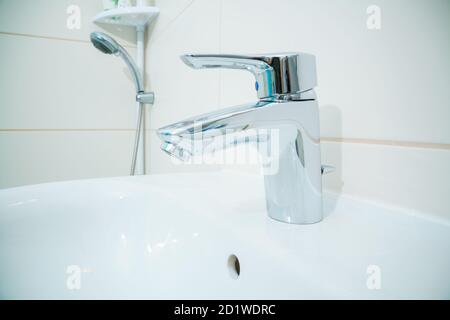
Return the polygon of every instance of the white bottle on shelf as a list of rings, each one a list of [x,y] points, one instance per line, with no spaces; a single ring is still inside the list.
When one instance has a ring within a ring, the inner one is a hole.
[[[105,11],[108,10],[114,9],[117,8],[118,2],[118,0],[103,0],[103,7]]]
[[[118,8],[123,8],[130,7],[131,5],[131,1],[129,0],[119,0],[118,3]]]
[[[151,5],[151,0],[136,0],[136,6],[139,7],[151,6],[152,4]]]

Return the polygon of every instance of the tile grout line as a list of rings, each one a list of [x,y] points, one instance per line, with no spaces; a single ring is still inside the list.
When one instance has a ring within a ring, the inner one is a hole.
[[[50,129],[30,128],[27,128],[23,129],[0,129],[0,133],[5,132],[122,132],[135,131],[135,129],[117,128],[118,129],[112,128],[78,128],[80,129],[75,128],[61,129],[62,128],[56,129]]]
[[[389,140],[375,139],[353,138],[348,138],[326,137],[320,137],[321,142],[341,143],[352,144],[360,144],[373,145],[390,146],[397,147],[414,148],[433,149],[446,150],[450,150],[450,144],[443,143],[423,142],[401,141]],[[147,129],[147,131],[155,132],[159,129]]]
[[[418,148],[431,149],[450,150],[450,144],[440,143],[422,142],[402,141],[388,140],[374,139],[352,138],[348,138],[326,137],[321,137],[321,142],[346,143],[359,144],[374,145],[391,146],[395,147]]]
[[[27,38],[40,39],[51,40],[64,41],[73,42],[77,43],[90,44],[90,41],[88,40],[74,39],[58,37],[47,36],[39,35],[28,34],[18,33],[4,32],[0,31],[0,35],[14,36]],[[120,44],[124,47],[129,48],[134,48],[137,46],[126,44]]]
[[[344,143],[374,145],[415,148],[450,150],[450,144],[440,143],[417,142],[388,140],[374,139],[352,138],[323,137],[322,137],[321,138],[321,142]],[[11,133],[34,132],[135,132],[135,129],[117,128],[82,128],[78,129],[76,128],[60,129],[62,128],[54,129],[26,128],[24,129],[0,129],[0,133]],[[145,132],[155,132],[158,130],[149,128]]]

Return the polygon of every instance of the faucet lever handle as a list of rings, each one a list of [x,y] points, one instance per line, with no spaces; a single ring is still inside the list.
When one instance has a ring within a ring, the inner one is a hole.
[[[258,98],[263,99],[271,98],[287,100],[294,100],[299,98],[301,93],[313,89],[317,84],[316,75],[315,58],[313,55],[302,53],[286,53],[284,54],[272,54],[257,56],[234,55],[220,54],[189,54],[181,56],[183,62],[194,69],[209,68],[218,68],[241,69],[249,71],[255,76],[256,82],[255,86]]]
[[[252,73],[256,79],[255,88],[257,92],[258,98],[264,98],[271,97],[275,90],[275,85],[272,80],[274,71],[272,67],[261,58],[239,55],[200,54],[198,55],[189,54],[181,56],[181,58],[185,64],[195,69],[208,68],[218,68],[239,69],[246,70]]]

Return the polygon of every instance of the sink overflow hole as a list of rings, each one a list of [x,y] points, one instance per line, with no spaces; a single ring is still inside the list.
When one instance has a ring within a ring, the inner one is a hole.
[[[235,254],[229,256],[227,264],[230,276],[233,278],[231,279],[238,279],[238,278],[240,274],[240,264],[239,260]]]

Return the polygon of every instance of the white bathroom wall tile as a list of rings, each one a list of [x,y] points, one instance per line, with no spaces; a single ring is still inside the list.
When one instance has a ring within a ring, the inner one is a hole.
[[[0,188],[6,188],[23,185],[56,181],[102,177],[128,175],[131,161],[132,144],[134,136],[132,131],[101,132],[83,131],[47,131],[37,132],[0,132]]]
[[[156,22],[151,24],[148,35],[149,39],[149,42],[155,43],[159,41],[164,41],[165,32],[169,27],[173,23],[196,1],[194,0],[154,0],[153,3],[160,11],[158,16]]]
[[[150,128],[154,129],[170,123],[181,120],[186,117],[213,110],[219,108],[218,102],[219,84],[219,74],[213,70],[193,70],[186,66],[180,59],[180,55],[192,52],[219,52],[219,18],[220,8],[218,0],[196,0],[164,30],[163,36],[154,42],[150,41],[149,48],[147,52],[147,61],[148,85],[156,94],[155,103],[148,114],[150,118]]]
[[[124,44],[134,46],[136,37],[134,28],[125,27],[119,27],[107,25],[98,26],[91,21],[95,15],[103,11],[102,0],[6,0],[0,2],[0,32],[24,34],[28,35],[44,37],[52,37],[85,41],[89,41],[89,34],[93,31],[105,31],[112,32],[116,38]],[[67,26],[67,19],[72,15],[67,12],[69,7],[75,5],[80,9],[81,24],[80,29],[69,29]]]
[[[136,115],[134,84],[124,63],[120,58],[103,54],[88,43],[21,37],[0,34],[0,50],[2,54],[0,61],[0,68],[2,75],[0,79],[0,129],[36,128],[134,128]],[[134,54],[134,48],[129,53]]]
[[[339,120],[325,115],[321,120],[323,136],[445,143],[450,143],[450,127],[447,123],[450,118],[450,108],[448,108],[450,79],[450,39],[447,34],[450,27],[450,2],[443,0],[422,1],[418,0],[382,0],[375,2],[381,9],[381,30],[368,30],[366,26],[368,6],[374,3],[369,0],[281,0],[276,2],[269,0],[226,0],[222,5],[221,49],[223,53],[255,53],[297,51],[316,54],[319,86],[318,91],[320,105],[337,109]],[[222,71],[220,105],[227,106],[256,99],[252,76],[239,71]]]
[[[450,150],[361,144],[357,143],[346,143],[322,142],[322,163],[335,166],[337,170],[333,173],[324,176],[324,188],[334,192],[347,194],[391,205],[415,210],[446,218],[450,218],[450,199],[447,194],[450,189],[450,171],[448,167],[450,160]]]

